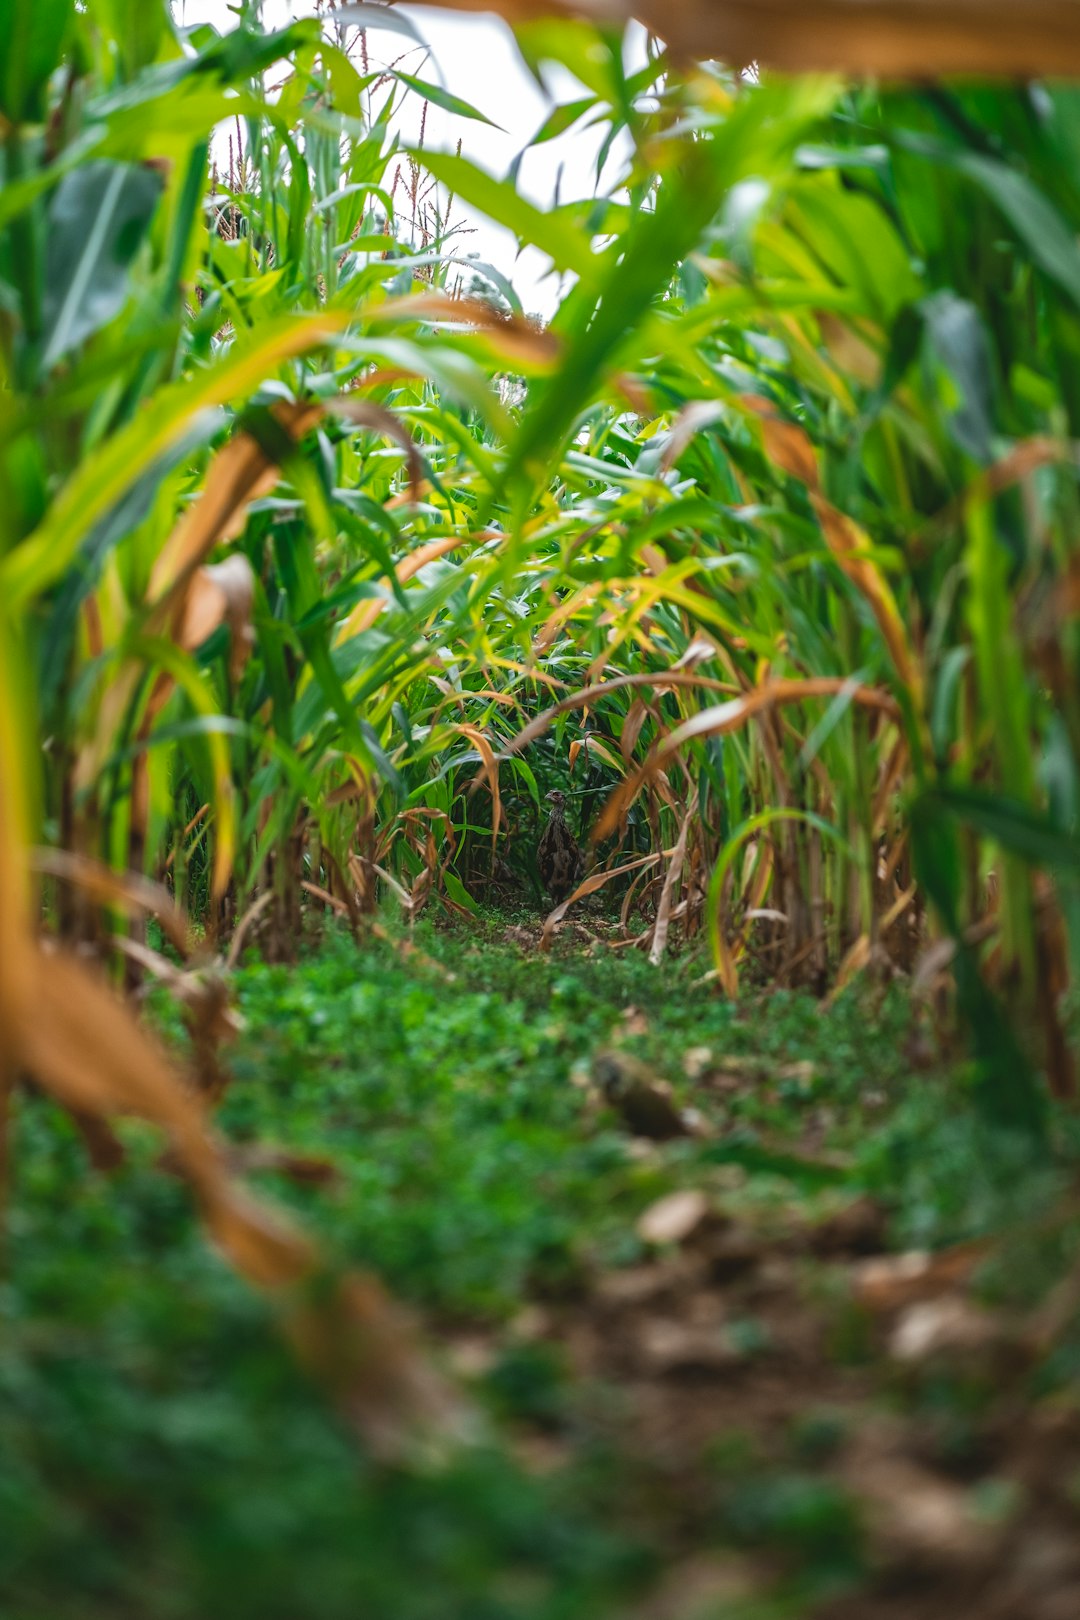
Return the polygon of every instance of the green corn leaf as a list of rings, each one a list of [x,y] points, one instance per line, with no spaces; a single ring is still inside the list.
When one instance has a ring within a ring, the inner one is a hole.
[[[594,255],[588,237],[563,216],[540,209],[521,196],[512,183],[497,179],[463,156],[443,153],[435,154],[414,148],[414,156],[451,192],[509,230],[523,242],[537,247],[551,258],[557,269],[574,271],[583,276],[591,275]]]
[[[506,133],[502,128],[469,103],[440,86],[421,79],[400,69],[393,69],[393,76],[427,101],[454,115],[482,123]]]
[[[141,166],[92,161],[63,178],[49,203],[43,315],[44,366],[49,367],[113,318],[122,307],[128,295],[130,265],[148,229],[163,189],[158,173]]]
[[[972,789],[942,787],[923,794],[922,799],[929,812],[943,812],[976,829],[1001,847],[1033,865],[1064,873],[1080,872],[1080,837],[1057,826],[1044,816],[1017,800]]]
[[[0,114],[13,124],[40,118],[44,104],[44,92],[50,77],[64,56],[75,11],[75,0],[0,0]]]

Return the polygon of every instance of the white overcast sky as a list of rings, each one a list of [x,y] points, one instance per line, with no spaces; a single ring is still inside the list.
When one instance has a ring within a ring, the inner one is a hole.
[[[504,132],[430,106],[427,119],[426,144],[452,151],[460,138],[463,153],[500,176],[541,125],[553,104],[583,95],[583,88],[563,69],[549,80],[555,101],[544,95],[519,56],[510,29],[495,15],[454,12],[416,5],[394,7],[409,16],[431,51],[428,61],[418,49],[399,65],[430,82],[439,82],[492,119]],[[517,177],[521,191],[541,207],[550,206],[557,192],[564,201],[593,194],[596,155],[603,132],[571,132],[526,154]],[[491,262],[512,281],[527,310],[550,315],[557,303],[558,287],[545,258],[533,248],[518,256],[516,242],[509,233],[476,216],[467,217],[470,233],[458,238],[460,251]],[[224,30],[234,21],[227,0],[173,0],[178,22],[188,25],[207,21]],[[373,65],[395,60],[408,45],[397,33],[369,31],[368,48]],[[275,27],[291,16],[309,14],[314,7],[303,0],[265,0],[264,16]],[[418,108],[407,108],[401,129],[406,139],[415,137]],[[610,162],[617,167],[621,154],[617,151]]]

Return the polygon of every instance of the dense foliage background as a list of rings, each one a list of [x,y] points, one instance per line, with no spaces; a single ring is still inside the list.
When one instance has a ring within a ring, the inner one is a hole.
[[[14,7],[3,213],[6,504],[3,573],[12,736],[30,838],[169,880],[213,931],[272,888],[279,949],[294,935],[304,882],[362,912],[383,880],[414,908],[434,892],[467,908],[470,881],[526,868],[541,784],[578,785],[586,823],[618,786],[596,829],[644,856],[633,899],[710,929],[726,988],[752,930],[774,977],[820,982],[879,947],[910,968],[928,896],[952,935],[991,931],[994,977],[1046,1041],[1036,1056],[1068,1087],[1055,1003],[1067,970],[1056,904],[1037,893],[1026,861],[1074,868],[1076,757],[1072,424],[1080,258],[1072,229],[1077,102],[1068,86],[854,92],[831,80],[759,81],[704,67],[679,77],[660,54],[627,79],[618,36],[564,23],[521,30],[529,62],[562,61],[587,93],[552,112],[537,141],[586,119],[631,136],[631,165],[610,194],[543,213],[460,155],[397,151],[393,108],[402,93],[462,103],[401,69],[370,69],[365,27],[411,34],[405,18],[353,6],[268,36],[248,4],[230,35],[176,31],[162,9]],[[549,327],[530,323],[496,270],[469,267],[483,300],[461,301],[454,198],[488,213],[546,252],[573,284]],[[512,738],[553,699],[562,712],[524,748]],[[63,929],[94,927],[60,898]]]
[[[166,1129],[207,1224],[236,1267],[280,1300],[299,1351],[379,1444],[380,1411],[444,1406],[393,1307],[373,1283],[352,1277],[296,1301],[324,1272],[323,1249],[247,1197],[207,1118],[228,1083],[229,974],[247,943],[286,961],[327,912],[393,939],[422,913],[475,922],[489,906],[543,908],[534,850],[551,788],[567,792],[589,871],[530,942],[546,950],[566,917],[591,916],[611,951],[708,947],[709,995],[801,986],[833,1001],[858,979],[905,979],[946,1044],[960,1020],[970,1058],[955,1089],[1050,1173],[1074,1081],[1070,1000],[1080,949],[1080,581],[1076,449],[1080,410],[1080,93],[1068,82],[881,85],[671,60],[657,40],[633,69],[618,27],[531,17],[517,31],[526,63],[568,69],[581,96],[553,107],[532,144],[589,124],[626,163],[594,196],[537,210],[507,178],[398,134],[404,98],[483,120],[423,64],[413,22],[383,5],[328,5],[276,32],[243,0],[230,32],[178,27],[164,0],[1,0],[0,27],[0,1098],[25,1074],[71,1110],[98,1165],[123,1156],[112,1119],[132,1111]],[[502,271],[463,256],[461,209],[487,215],[548,256],[564,290],[550,322],[528,314]],[[187,1036],[166,1059],[130,1009],[160,979],[185,1011]],[[384,1386],[339,1347],[382,1334]]]

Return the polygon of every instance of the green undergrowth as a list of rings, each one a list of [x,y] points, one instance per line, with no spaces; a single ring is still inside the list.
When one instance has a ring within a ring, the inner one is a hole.
[[[530,1289],[562,1286],[585,1267],[624,1263],[638,1257],[633,1221],[642,1207],[711,1156],[752,1154],[761,1137],[795,1133],[807,1109],[856,1102],[867,1075],[875,1072],[877,1088],[896,1087],[902,1078],[905,1007],[894,997],[869,1019],[865,1007],[840,1005],[826,1023],[808,998],[775,996],[763,1007],[738,1009],[717,997],[695,956],[656,972],[640,955],[584,954],[579,947],[540,956],[501,942],[496,924],[473,935],[424,933],[417,942],[428,963],[382,951],[358,962],[352,942],[338,938],[299,968],[253,965],[244,974],[238,1003],[249,1029],[233,1065],[236,1081],[221,1112],[222,1125],[235,1137],[277,1141],[334,1156],[345,1177],[340,1193],[300,1199],[336,1246],[373,1264],[397,1290],[426,1307],[465,1315],[505,1316]],[[812,1064],[810,1075],[747,1091],[721,1112],[744,1129],[729,1149],[686,1142],[642,1163],[628,1153],[628,1136],[610,1112],[585,1122],[582,1082],[596,1050],[615,1044],[647,1062],[689,1102],[694,1090],[683,1074],[683,1053],[703,1045],[716,1055],[751,1055],[781,1068]],[[851,1134],[851,1113],[836,1135]]]
[[[976,1138],[960,1074],[911,1062],[917,1022],[899,990],[857,986],[825,1013],[807,996],[779,994],[734,1005],[720,998],[692,952],[653,970],[641,956],[559,942],[549,956],[524,951],[491,916],[461,929],[418,928],[414,940],[362,944],[332,933],[292,967],[247,960],[235,983],[243,1020],[218,1125],[233,1141],[272,1144],[330,1157],[337,1178],[317,1188],[262,1174],[263,1189],[300,1210],[337,1260],[374,1269],[424,1316],[436,1344],[468,1324],[497,1337],[526,1301],[573,1296],[599,1273],[643,1258],[635,1220],[661,1193],[723,1176],[745,1202],[824,1211],[866,1189],[888,1204],[894,1242],[948,1243],[1052,1207],[1077,1156],[1062,1126],[1054,1156],[1033,1165],[1014,1144]],[[158,1147],[139,1126],[123,1127],[128,1162],[110,1177],[91,1172],[74,1126],[41,1099],[19,1100],[6,1271],[0,1289],[0,1612],[9,1620],[346,1620],[561,1620],[626,1613],[665,1557],[627,1506],[624,1473],[608,1442],[580,1427],[572,1467],[531,1474],[499,1437],[521,1422],[557,1429],[574,1401],[557,1351],[505,1341],[479,1391],[490,1414],[489,1438],[434,1476],[387,1471],[365,1459],[276,1339],[268,1306],[241,1286],[202,1242],[183,1186],[154,1167]],[[800,1567],[858,1557],[851,1506],[832,1483],[753,1472],[727,1494],[711,1534],[794,1546]],[[633,1053],[706,1117],[707,1135],[640,1152],[614,1114],[588,1097],[589,1062],[601,1046]],[[704,1096],[686,1071],[727,1062],[746,1084]],[[1039,1266],[998,1280],[1000,1291],[1036,1289]],[[1063,1258],[1043,1236],[1029,1245],[1045,1271]],[[171,1041],[182,1042],[174,1013],[156,1002],[153,1013]]]

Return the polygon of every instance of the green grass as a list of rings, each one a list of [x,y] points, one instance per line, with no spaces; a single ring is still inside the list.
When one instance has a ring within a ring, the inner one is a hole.
[[[141,1127],[125,1127],[129,1162],[110,1179],[90,1173],[74,1127],[41,1099],[19,1103],[8,1272],[0,1292],[0,1612],[9,1620],[278,1620],[376,1615],[382,1620],[560,1620],[617,1613],[661,1565],[663,1525],[644,1526],[624,1466],[582,1416],[594,1395],[571,1389],[558,1348],[502,1341],[479,1393],[491,1416],[490,1437],[436,1476],[391,1472],[366,1461],[275,1338],[267,1306],[244,1289],[201,1241],[183,1186],[154,1169],[157,1146]],[[936,1077],[911,1077],[904,1049],[912,1014],[898,993],[851,993],[824,1016],[811,998],[788,995],[732,1006],[701,981],[702,961],[686,955],[655,971],[637,954],[588,955],[560,944],[551,956],[523,955],[491,918],[465,931],[418,930],[425,959],[331,934],[294,968],[248,961],[236,980],[244,1025],[219,1123],[228,1136],[328,1153],[341,1171],[336,1185],[311,1190],[263,1177],[278,1197],[298,1205],[340,1259],[374,1268],[426,1316],[433,1339],[464,1324],[495,1333],[530,1298],[571,1294],[591,1275],[641,1258],[634,1218],[658,1193],[740,1163],[746,1204],[828,1203],[861,1185],[896,1187],[896,1232],[939,1242],[1000,1216],[989,1171],[966,1177],[962,1208],[954,1196],[955,1151],[970,1122]],[[619,1039],[689,1095],[681,1058],[694,1045],[760,1059],[760,1079],[733,1100],[705,1102],[722,1136],[637,1155],[612,1114],[588,1112],[579,1078],[596,1048]],[[828,1572],[858,1556],[852,1508],[833,1481],[804,1472],[809,1441],[798,1431],[791,1467],[755,1466],[741,1484],[719,1476],[709,1535],[752,1546],[780,1544],[797,1564]],[[574,1436],[574,1463],[542,1478],[526,1473],[500,1439],[523,1424]],[[852,1169],[820,1181],[796,1157],[811,1116],[829,1151],[847,1153]],[[1063,1172],[1043,1170],[1023,1183],[1053,1197]],[[794,1060],[813,1066],[776,1081]]]

